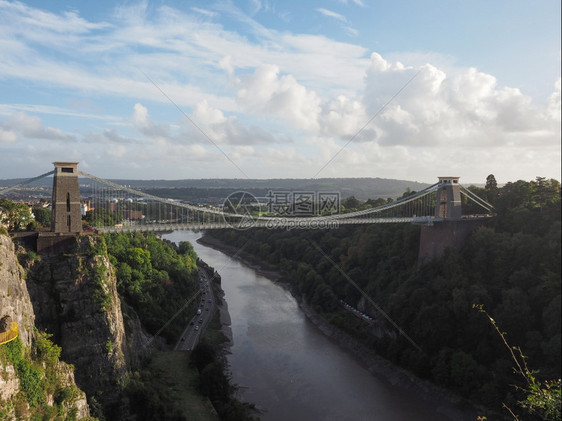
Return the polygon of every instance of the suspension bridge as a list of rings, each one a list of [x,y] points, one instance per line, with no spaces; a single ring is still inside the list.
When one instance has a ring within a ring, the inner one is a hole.
[[[487,219],[494,215],[493,207],[466,188],[459,184],[459,177],[439,177],[438,182],[422,190],[379,206],[352,212],[342,213],[338,193],[301,192],[297,195],[279,195],[271,194],[266,197],[257,197],[245,192],[237,192],[227,197],[221,205],[199,205],[156,196],[129,186],[118,184],[78,170],[76,162],[54,162],[55,169],[13,186],[1,189],[0,196],[53,175],[51,231],[59,233],[73,233],[82,231],[82,219],[87,220],[86,230],[94,229],[100,232],[130,232],[183,230],[244,229],[255,227],[312,229],[317,228],[331,228],[348,224],[413,223],[430,225],[445,221],[476,220]]]

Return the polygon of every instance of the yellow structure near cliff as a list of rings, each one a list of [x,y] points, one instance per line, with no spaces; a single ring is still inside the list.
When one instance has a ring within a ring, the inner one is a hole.
[[[12,326],[10,330],[4,332],[0,332],[0,345],[2,345],[11,341],[16,338],[17,338],[18,334],[18,326],[16,322],[12,322]]]

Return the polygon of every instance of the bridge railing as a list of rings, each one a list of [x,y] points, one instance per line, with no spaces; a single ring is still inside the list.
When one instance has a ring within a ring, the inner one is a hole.
[[[0,332],[0,345],[2,345],[11,341],[18,337],[18,326],[17,322],[12,322],[12,326],[10,330],[4,332]]]

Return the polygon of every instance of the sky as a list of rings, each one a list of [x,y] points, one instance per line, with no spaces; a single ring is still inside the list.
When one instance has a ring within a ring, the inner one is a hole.
[[[37,176],[52,169],[52,161],[78,161],[81,170],[105,179],[272,178],[378,177],[433,183],[440,176],[459,176],[461,184],[484,183],[490,173],[499,183],[543,177],[561,179],[561,4],[560,0],[427,0],[330,0],[108,1],[0,1],[0,179]]]

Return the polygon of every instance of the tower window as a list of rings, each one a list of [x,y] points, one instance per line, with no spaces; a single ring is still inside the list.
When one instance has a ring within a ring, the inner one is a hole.
[[[71,208],[70,207],[70,194],[71,193],[67,192],[66,200],[67,212],[70,212]]]
[[[61,172],[68,173],[73,173],[73,168],[71,167],[61,167]]]

